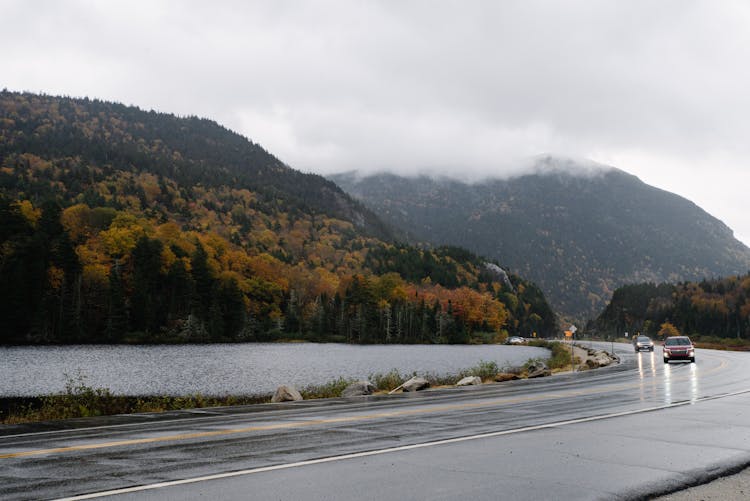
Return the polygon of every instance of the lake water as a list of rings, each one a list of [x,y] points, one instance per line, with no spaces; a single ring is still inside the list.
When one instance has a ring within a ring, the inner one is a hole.
[[[400,374],[423,373],[446,375],[477,365],[481,361],[494,361],[501,367],[521,365],[530,358],[548,358],[548,350],[534,347],[495,345],[361,345],[303,343],[283,344],[244,344],[136,346],[124,345],[94,346],[0,347],[0,396],[30,396],[64,392],[66,376],[84,375],[87,386],[107,388],[120,395],[181,395],[199,393],[206,395],[244,395],[272,393],[280,384],[293,384],[299,388],[311,384],[324,384],[339,378],[366,378],[372,374],[386,373],[395,368]]]

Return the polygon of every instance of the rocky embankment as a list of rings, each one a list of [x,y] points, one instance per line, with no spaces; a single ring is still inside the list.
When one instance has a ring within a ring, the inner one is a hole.
[[[492,378],[484,381],[478,376],[467,376],[458,381],[454,386],[465,386],[522,379],[529,379],[550,376],[552,371],[545,362],[538,360],[528,362],[524,367],[510,368],[498,373]],[[603,350],[597,350],[580,346],[574,346],[572,370],[586,370],[604,367],[619,361],[618,357]],[[377,389],[371,382],[364,380],[351,383],[342,392],[342,397],[349,397],[369,395],[376,393]],[[422,391],[431,387],[430,381],[422,377],[415,376],[387,393]],[[286,385],[281,385],[272,398],[272,402],[295,401],[303,399],[300,393],[293,387]]]
[[[583,370],[604,367],[609,365],[615,362],[619,362],[619,357],[612,353],[609,353],[603,350],[593,350],[595,349],[579,346],[574,346],[574,357],[578,359],[578,368]]]

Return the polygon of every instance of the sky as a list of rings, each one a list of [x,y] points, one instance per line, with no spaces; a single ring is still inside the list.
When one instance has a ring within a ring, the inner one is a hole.
[[[207,117],[250,138],[295,169],[323,174],[354,170],[364,172],[431,173],[472,180],[518,174],[540,154],[592,160],[633,173],[645,182],[686,197],[726,223],[744,243],[750,245],[749,189],[750,185],[750,1],[635,0],[372,1],[164,1],[160,0],[56,1],[0,0],[0,88],[110,100],[175,114]]]

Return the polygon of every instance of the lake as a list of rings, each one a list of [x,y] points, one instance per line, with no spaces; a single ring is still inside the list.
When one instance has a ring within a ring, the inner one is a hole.
[[[525,346],[487,345],[365,345],[298,343],[259,343],[253,344],[163,345],[152,346],[108,345],[0,347],[0,397],[15,396],[32,396],[64,392],[66,377],[81,374],[88,386],[107,388],[117,395],[182,395],[198,393],[206,395],[247,395],[272,393],[280,384],[293,384],[299,388],[311,384],[324,384],[339,378],[366,378],[372,374],[386,373],[395,368],[400,374],[429,373],[440,375],[451,374],[476,365],[481,361],[494,361],[501,367],[521,365],[530,358],[548,358],[549,350]]]

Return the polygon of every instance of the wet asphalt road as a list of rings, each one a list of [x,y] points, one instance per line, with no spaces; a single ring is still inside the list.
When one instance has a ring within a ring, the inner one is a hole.
[[[50,499],[125,489],[112,495],[119,498],[146,499],[638,499],[700,483],[750,464],[750,354],[699,350],[696,364],[663,364],[659,352],[634,354],[630,346],[614,345],[623,363],[608,368],[540,379],[399,395],[239,407],[146,415],[122,416],[0,428],[0,499]],[[134,486],[146,486],[145,490],[127,491]]]

